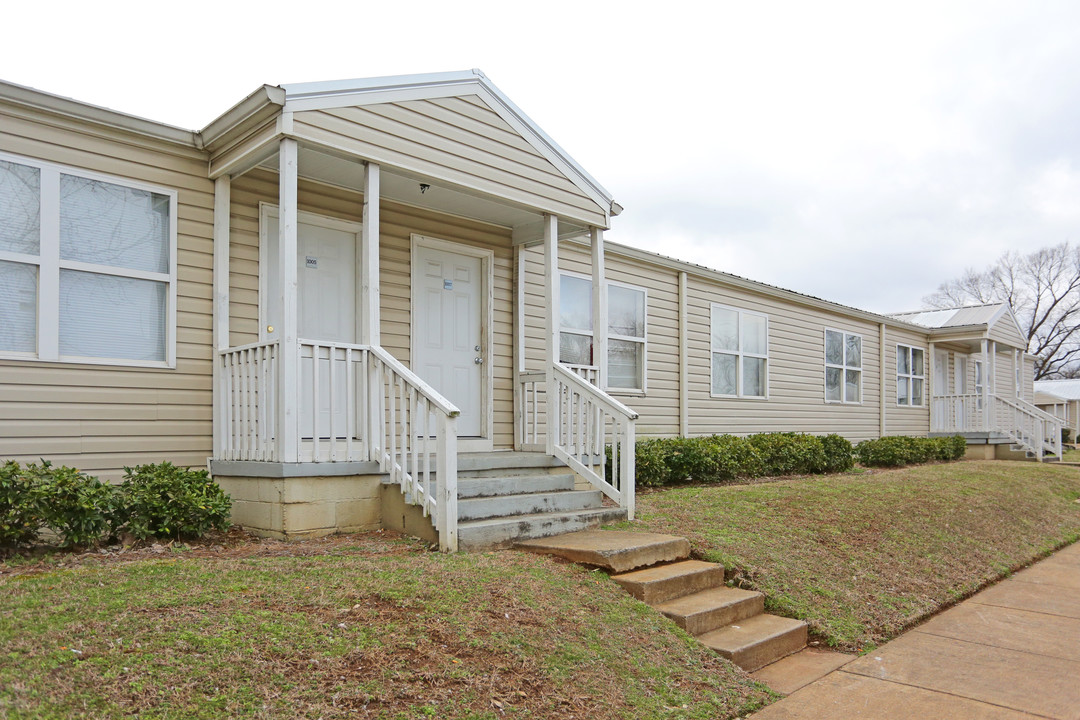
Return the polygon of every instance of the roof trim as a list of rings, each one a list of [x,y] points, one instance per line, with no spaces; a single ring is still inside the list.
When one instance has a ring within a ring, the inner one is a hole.
[[[783,288],[752,280],[689,262],[605,240],[605,251],[661,266],[680,272],[686,272],[706,279],[723,283],[742,289],[767,295],[806,306],[833,312],[837,312],[859,319],[917,332],[929,336],[929,329],[922,326],[900,320],[896,318],[859,309]]]
[[[195,148],[200,147],[196,132],[73,99],[13,83],[0,80],[0,99],[21,106],[128,132],[158,140]]]
[[[269,118],[280,112],[285,103],[286,93],[280,86],[263,85],[211,122],[198,133],[200,146],[212,151],[228,144],[238,136],[243,135],[252,127],[261,125]]]
[[[282,85],[286,95],[284,110],[288,112],[441,97],[479,95],[494,111],[601,208],[608,218],[622,211],[609,192],[504,94],[478,68],[466,71],[406,75]]]

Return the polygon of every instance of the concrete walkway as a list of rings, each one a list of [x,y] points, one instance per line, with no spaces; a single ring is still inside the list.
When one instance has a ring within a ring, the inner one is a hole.
[[[882,719],[897,720],[934,718],[995,720],[1009,718],[1045,718],[1080,720],[1080,542],[989,588],[870,653],[808,685],[752,716],[754,720]]]

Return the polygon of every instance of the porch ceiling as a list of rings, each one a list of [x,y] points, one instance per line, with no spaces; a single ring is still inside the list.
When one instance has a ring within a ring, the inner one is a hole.
[[[541,242],[542,213],[456,187],[443,181],[436,181],[383,165],[380,174],[380,192],[382,198],[430,210],[497,225],[514,230],[515,243]],[[298,154],[298,177],[362,192],[364,183],[364,163],[355,159],[349,159],[301,145]],[[560,219],[560,238],[588,235],[588,227]],[[260,163],[259,167],[278,172],[278,155],[274,153]],[[421,183],[429,186],[421,192]]]

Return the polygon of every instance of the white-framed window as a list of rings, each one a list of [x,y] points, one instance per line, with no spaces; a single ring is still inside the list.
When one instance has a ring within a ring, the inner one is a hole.
[[[976,400],[977,408],[981,410],[983,406],[983,390],[985,381],[983,361],[979,360],[974,360],[975,385],[974,389],[977,397]]]
[[[862,359],[862,339],[860,335],[832,329],[825,329],[825,401],[829,403],[861,403]]]
[[[606,284],[608,293],[607,356],[608,369],[606,389],[644,392],[646,388],[646,318],[647,296],[646,289],[609,280]],[[560,326],[559,330],[560,362],[572,366],[596,366],[598,362],[593,353],[592,280],[587,276],[564,272],[560,276]]]
[[[573,366],[593,366],[593,332],[592,283],[590,278],[569,273],[560,273],[560,363]]]
[[[925,406],[925,351],[920,348],[897,344],[897,406],[921,407]]]
[[[175,366],[177,195],[176,191],[0,152],[0,288],[0,357],[169,368]]]
[[[646,351],[647,345],[646,322],[647,294],[646,289],[612,281],[607,281],[608,337],[608,362],[607,383],[608,389],[645,392],[646,388]]]
[[[712,303],[711,310],[711,391],[712,397],[768,398],[768,318],[765,314],[747,311]]]

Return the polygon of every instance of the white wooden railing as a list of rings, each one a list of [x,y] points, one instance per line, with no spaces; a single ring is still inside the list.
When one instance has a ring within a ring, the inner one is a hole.
[[[297,407],[298,462],[372,461],[400,487],[408,502],[421,507],[425,516],[431,515],[443,550],[457,550],[457,408],[381,347],[300,340],[297,348],[300,380],[294,396],[284,399]],[[228,349],[219,353],[222,382],[219,387],[223,427],[221,457],[227,460],[282,461],[276,430],[277,376],[280,348],[276,341]]]
[[[550,430],[553,454],[628,512],[628,518],[633,519],[635,509],[634,456],[636,413],[583,377],[581,371],[588,366],[569,367],[558,364],[553,367],[555,387],[553,392],[547,392],[547,375],[543,372],[524,372],[517,375],[515,403],[517,415],[517,445],[521,450],[546,451]]]
[[[992,413],[997,430],[1006,434],[1016,443],[1035,455],[1040,462],[1048,452],[1060,459],[1062,451],[1061,442],[1061,434],[1063,423],[1060,419],[1022,400],[1014,400],[993,395],[991,401]]]
[[[220,373],[218,411],[220,415],[217,419],[224,429],[220,436],[221,447],[216,452],[219,458],[232,461],[243,460],[276,461],[276,389],[279,345],[274,341],[234,347],[219,353]]]
[[[1019,399],[1003,398],[993,393],[988,393],[986,402],[989,406],[985,408],[982,394],[971,394],[936,396],[932,398],[932,429],[936,432],[968,433],[973,432],[995,432],[1008,436],[1012,442],[1023,447],[1041,460],[1049,453],[1061,458],[1061,431],[1064,423],[1061,419]]]

